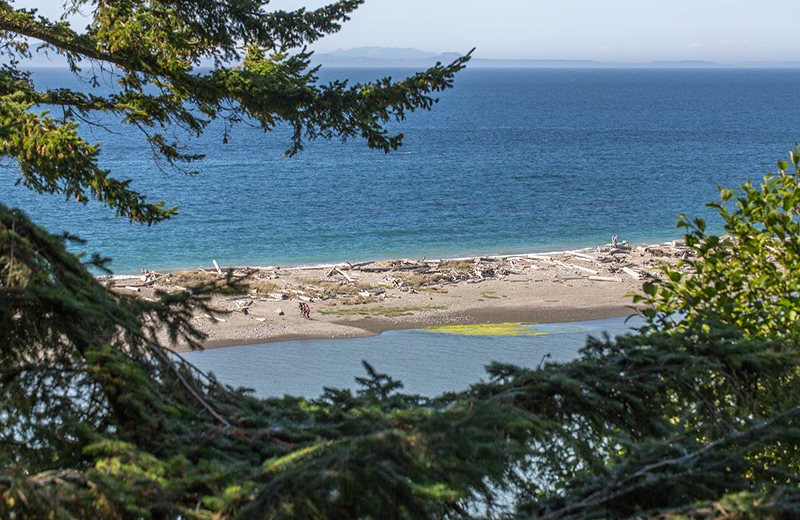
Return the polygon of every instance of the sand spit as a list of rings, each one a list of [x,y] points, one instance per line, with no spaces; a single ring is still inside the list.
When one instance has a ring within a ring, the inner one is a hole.
[[[579,250],[549,253],[472,257],[445,260],[407,259],[321,266],[282,268],[276,266],[223,268],[214,263],[212,268],[170,272],[146,271],[139,277],[106,278],[102,281],[117,291],[152,299],[156,290],[169,291],[190,290],[200,284],[211,281],[220,285],[219,293],[213,296],[212,304],[227,313],[217,318],[199,314],[194,319],[195,325],[209,336],[204,346],[208,348],[296,339],[355,337],[376,334],[386,330],[465,324],[517,322],[536,324],[627,316],[635,313],[629,294],[640,290],[645,279],[659,277],[658,266],[688,257],[690,251],[679,241],[660,244],[631,246],[613,240],[611,244]],[[241,286],[231,287],[225,282],[228,276],[243,279]],[[309,304],[311,319],[303,318],[299,304]]]

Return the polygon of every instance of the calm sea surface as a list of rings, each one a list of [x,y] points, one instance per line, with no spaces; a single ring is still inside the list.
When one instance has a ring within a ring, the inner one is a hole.
[[[354,377],[367,375],[361,365],[362,360],[369,362],[375,369],[403,382],[405,392],[433,396],[448,391],[462,390],[486,377],[485,366],[494,360],[535,369],[549,353],[548,361],[567,361],[575,358],[589,335],[600,337],[605,332],[612,336],[629,331],[631,327],[643,324],[640,320],[609,319],[583,322],[531,326],[544,335],[515,337],[493,336],[468,336],[429,332],[420,330],[391,331],[372,337],[349,339],[294,341],[216,349],[185,354],[188,360],[203,370],[213,372],[221,381],[236,387],[252,388],[260,397],[290,395],[317,398],[325,387],[342,388],[356,388]]]
[[[280,159],[289,142],[285,128],[266,135],[246,124],[235,129],[230,144],[222,145],[222,125],[214,123],[203,137],[190,142],[193,149],[208,154],[196,178],[158,170],[140,136],[120,125],[83,129],[88,138],[102,142],[102,162],[121,178],[132,178],[140,191],[180,206],[180,217],[150,229],[116,219],[104,208],[66,203],[60,198],[35,196],[14,184],[18,177],[13,163],[5,162],[0,170],[0,202],[22,207],[53,232],[70,231],[89,240],[86,250],[113,257],[114,271],[128,274],[142,268],[194,267],[216,259],[222,264],[297,264],[407,256],[452,256],[470,253],[499,253],[548,250],[597,244],[616,234],[635,243],[678,238],[674,220],[679,213],[708,216],[704,203],[716,198],[716,185],[734,186],[749,177],[758,178],[800,138],[800,112],[795,101],[800,82],[799,70],[466,70],[432,112],[415,114],[399,127],[406,135],[405,147],[390,155],[368,150],[362,142],[312,142],[298,158]],[[411,71],[335,70],[322,75],[364,80],[387,74],[399,79]],[[55,88],[75,82],[61,70],[40,70],[35,75],[38,84]]]

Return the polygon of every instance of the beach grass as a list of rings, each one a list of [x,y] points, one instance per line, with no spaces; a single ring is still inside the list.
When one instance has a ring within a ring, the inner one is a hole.
[[[505,297],[506,296],[497,295],[497,293],[493,291],[484,291],[480,293],[480,296],[485,299],[500,299]]]
[[[253,291],[258,294],[268,294],[279,290],[279,286],[270,280],[253,278],[249,277],[228,279],[219,277],[213,273],[201,271],[178,271],[170,274],[156,285],[160,287],[177,287],[181,290],[187,290],[192,291],[201,289],[208,290],[213,294],[230,295],[237,295],[246,294]]]
[[[405,274],[405,273],[398,276],[402,281],[404,285],[412,288],[418,290],[425,287],[439,282],[445,280],[445,281],[449,279],[446,273],[435,273],[417,274],[413,273]]]
[[[221,279],[211,273],[206,272],[186,271],[170,273],[164,280],[156,285],[170,287],[177,287],[191,291],[200,290],[210,290],[212,294],[233,295],[246,294],[248,287],[244,284],[230,284],[227,279]]]

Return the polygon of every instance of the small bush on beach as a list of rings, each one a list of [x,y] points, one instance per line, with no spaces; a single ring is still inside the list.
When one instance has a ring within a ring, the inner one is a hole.
[[[180,288],[195,292],[202,291],[212,294],[233,295],[245,294],[248,290],[248,285],[243,283],[239,280],[229,277],[220,277],[213,273],[202,271],[178,271],[180,272],[171,273],[159,280],[156,284],[157,287],[172,288]]]
[[[335,282],[322,280],[314,283],[315,284],[309,287],[319,295],[328,297],[335,296],[355,296],[362,292],[375,290],[375,287],[368,283],[364,282],[346,283],[348,282]]]
[[[195,292],[201,291],[210,294],[233,295],[241,295],[253,292],[259,295],[265,295],[279,291],[279,285],[270,280],[254,278],[250,276],[242,277],[221,277],[214,273],[200,270],[196,271],[179,271],[171,273],[157,281],[155,286],[168,289],[175,288],[183,289]]]
[[[402,273],[397,276],[402,282],[404,286],[418,290],[441,282],[450,280],[448,274],[444,273],[440,273],[427,273],[423,274],[409,273]]]
[[[255,290],[257,294],[262,295],[266,295],[272,293],[278,292],[281,287],[277,284],[269,280],[257,280],[246,280],[244,283],[248,290],[249,291]]]
[[[454,270],[460,273],[469,272],[475,268],[475,264],[473,261],[461,260],[448,260],[440,262],[439,267],[442,269]]]
[[[217,280],[217,275],[203,271],[181,271],[179,272],[171,273],[164,278],[158,281],[155,285],[181,285],[190,288],[194,288],[213,283]]]

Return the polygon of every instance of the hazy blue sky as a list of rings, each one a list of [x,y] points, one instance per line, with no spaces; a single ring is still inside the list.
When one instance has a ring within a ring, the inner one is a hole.
[[[737,61],[800,61],[800,17],[796,0],[479,0],[369,0],[353,16],[340,33],[327,37],[314,47],[321,52],[366,45],[416,48],[438,52],[451,51],[462,52],[476,46],[476,56],[490,58],[550,58],[637,61],[695,59],[728,62]],[[321,0],[273,0],[270,6],[276,9],[293,9],[301,6],[318,7],[328,2]],[[16,5],[38,6],[43,14],[54,12],[61,0],[19,0]]]

